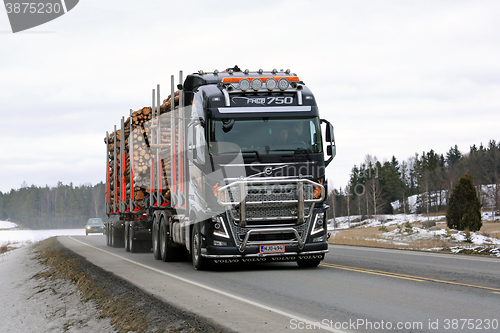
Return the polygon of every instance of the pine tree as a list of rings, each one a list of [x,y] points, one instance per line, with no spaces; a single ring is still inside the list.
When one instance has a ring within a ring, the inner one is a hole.
[[[481,214],[481,205],[477,195],[476,189],[474,185],[473,178],[471,174],[465,174],[460,178],[452,192],[449,201],[447,213],[446,215],[448,227],[459,230],[469,229],[471,231],[478,231],[482,227]]]

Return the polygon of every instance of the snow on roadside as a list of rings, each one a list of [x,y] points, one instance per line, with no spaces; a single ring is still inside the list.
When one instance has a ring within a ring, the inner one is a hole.
[[[117,331],[111,326],[110,318],[98,319],[99,312],[91,301],[85,303],[81,301],[80,294],[76,287],[68,281],[60,279],[55,280],[37,279],[33,277],[37,274],[43,272],[46,268],[32,258],[33,252],[33,244],[0,255],[0,304],[0,318],[1,326],[0,331],[5,332],[100,332],[109,333]]]
[[[4,221],[0,221],[0,246],[8,244],[12,247],[20,247],[28,244],[35,243],[50,237],[57,236],[80,235],[85,235],[85,229],[63,229],[41,230],[19,230],[17,224],[10,222]]]
[[[447,249],[454,253],[464,252],[480,253],[488,250],[490,255],[500,257],[500,238],[489,237],[477,232],[471,232],[469,242],[466,242],[468,236],[462,231],[444,229],[446,224],[444,215],[427,217],[420,214],[397,214],[393,215],[379,215],[374,218],[367,219],[362,221],[360,216],[341,217],[335,219],[335,227],[332,219],[328,221],[328,229],[333,239],[342,229],[357,228],[367,228],[371,227],[385,228],[392,226],[396,226],[395,230],[382,232],[375,238],[364,239],[380,243],[385,243],[398,246],[399,245],[405,248],[417,243],[421,240],[442,240],[458,245]],[[437,226],[428,230],[415,226],[426,221],[435,221]],[[444,250],[444,248],[419,248],[420,250],[433,251],[437,251]],[[489,218],[489,212],[483,212],[483,221]]]

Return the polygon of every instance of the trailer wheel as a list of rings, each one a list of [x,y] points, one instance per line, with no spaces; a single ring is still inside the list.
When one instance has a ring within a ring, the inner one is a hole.
[[[128,238],[129,250],[132,253],[134,253],[138,252],[139,249],[137,240],[134,240],[135,236],[135,231],[132,224],[129,224]]]
[[[109,223],[106,223],[106,244],[107,246],[111,246],[110,241]]]
[[[159,236],[159,224],[157,219],[155,215],[153,220],[152,233],[152,244],[154,257],[157,261],[161,259],[160,247]]]
[[[160,253],[162,261],[167,262],[169,262],[174,261],[175,257],[173,249],[171,245],[171,241],[169,229],[168,221],[162,218],[160,222]]]
[[[301,268],[312,268],[317,267],[320,263],[322,261],[318,260],[300,260],[302,261],[297,261],[297,265]]]
[[[122,247],[124,246],[123,241],[123,237],[119,236],[118,233],[118,229],[112,226],[111,229],[111,239],[112,247],[115,248]]]
[[[201,252],[201,245],[202,241],[201,236],[199,225],[194,225],[192,233],[191,248],[192,260],[194,269],[199,270],[206,270],[209,266],[209,262],[207,258],[202,257]]]
[[[129,238],[128,233],[129,235],[129,222],[127,222],[125,223],[124,238],[124,244],[125,250],[126,252],[130,252],[130,247]]]

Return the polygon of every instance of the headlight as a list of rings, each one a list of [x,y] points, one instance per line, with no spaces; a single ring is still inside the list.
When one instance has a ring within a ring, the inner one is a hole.
[[[88,226],[85,228],[89,229],[92,227]]]
[[[324,222],[324,213],[320,213],[315,216],[315,217],[313,226],[311,230],[311,235],[317,234],[318,233],[324,230],[323,224]]]
[[[229,236],[227,232],[223,218],[220,216],[216,216],[218,217],[212,217],[213,229],[213,231],[214,235],[226,238],[229,238]]]

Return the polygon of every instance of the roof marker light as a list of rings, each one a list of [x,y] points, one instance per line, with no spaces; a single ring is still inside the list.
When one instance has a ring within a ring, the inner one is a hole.
[[[251,81],[251,85],[252,89],[256,91],[262,88],[263,83],[261,79],[257,78]],[[240,83],[241,85],[241,80]]]
[[[249,74],[249,70],[247,69],[246,69],[243,71],[245,72],[243,73],[248,75]]]
[[[267,78],[266,85],[268,90],[273,90],[277,88],[278,84],[278,82],[273,78],[269,78],[268,80]]]
[[[260,74],[264,73],[263,72],[263,69],[259,69],[258,72]]]
[[[278,82],[278,86],[280,90],[284,91],[284,90],[288,89],[289,83],[290,82],[286,79],[285,78],[281,78]]]
[[[204,74],[203,70],[199,70],[198,73],[199,75],[203,75]]]
[[[291,70],[290,72],[290,69],[288,69],[284,72],[287,74],[290,74]]]
[[[277,69],[273,69],[272,72],[274,74],[276,74],[278,72]]]
[[[214,75],[218,75],[219,71],[216,69],[215,71],[214,69],[214,73],[213,71]]]

